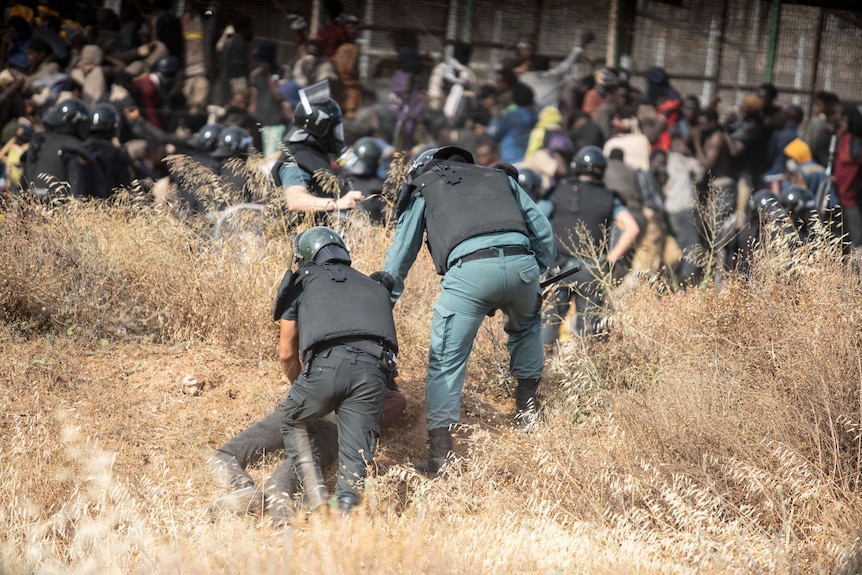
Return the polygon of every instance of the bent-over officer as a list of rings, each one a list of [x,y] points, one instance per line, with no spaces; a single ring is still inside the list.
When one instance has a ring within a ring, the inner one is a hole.
[[[426,236],[429,251],[441,280],[442,292],[434,306],[426,380],[426,424],[430,441],[429,460],[413,464],[417,470],[432,476],[438,473],[452,447],[451,425],[459,420],[462,391],[468,359],[478,330],[484,318],[498,308],[507,315],[505,326],[511,371],[518,381],[515,394],[517,415],[521,428],[532,429],[539,412],[536,394],[544,363],[541,324],[542,299],[539,278],[556,256],[551,224],[516,181],[517,171],[477,166],[468,150],[451,146],[425,151],[416,158],[396,204],[397,226],[393,245],[388,249],[384,270],[394,278],[393,303],[402,294],[404,279],[415,260]]]
[[[303,484],[303,490],[310,509],[318,508],[329,498],[314,456],[314,429],[321,417],[335,409],[338,432],[338,470],[335,494],[340,512],[345,515],[359,502],[358,493],[374,455],[379,428],[378,423],[384,405],[387,379],[396,366],[397,341],[389,290],[383,281],[377,281],[351,267],[351,259],[342,238],[332,229],[318,226],[299,234],[295,240],[295,258],[300,267],[282,282],[276,308],[280,315],[279,359],[284,373],[293,383],[284,404],[282,429],[286,456],[292,461]]]

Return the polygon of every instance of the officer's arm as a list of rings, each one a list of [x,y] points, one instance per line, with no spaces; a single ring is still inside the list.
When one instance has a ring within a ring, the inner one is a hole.
[[[322,212],[353,209],[365,198],[364,194],[360,191],[356,190],[352,190],[348,192],[336,199],[323,197],[318,197],[309,193],[304,185],[294,185],[285,188],[285,196],[287,208],[293,211],[316,212]]]
[[[425,229],[425,200],[420,194],[414,194],[405,210],[398,218],[395,236],[392,244],[387,252],[383,270],[391,275],[394,280],[394,287],[391,293],[391,300],[394,306],[404,289],[404,281],[421,248]]]
[[[618,210],[614,218],[614,224],[621,230],[621,235],[619,239],[607,255],[607,259],[609,263],[613,264],[628,252],[638,235],[640,230],[637,223],[631,214],[627,209]]]
[[[543,273],[556,258],[556,246],[551,223],[536,204],[514,179],[510,177],[509,182],[515,192],[518,203],[528,228],[531,249],[536,255],[536,259]]]
[[[286,205],[289,210],[308,212],[322,212],[344,210],[355,208],[358,202],[365,198],[360,191],[350,191],[337,199],[316,196],[308,192],[307,184],[299,167],[294,163],[285,163],[280,169],[279,175],[283,183]]]
[[[297,321],[293,320],[280,319],[280,326],[279,353],[279,359],[282,369],[288,380],[292,382],[296,380],[301,370],[301,365],[299,351],[299,335]]]

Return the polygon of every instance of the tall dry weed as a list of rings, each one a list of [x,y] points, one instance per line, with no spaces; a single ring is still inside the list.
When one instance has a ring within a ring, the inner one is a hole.
[[[521,434],[512,423],[511,382],[501,316],[486,321],[476,340],[464,390],[465,424],[455,431],[457,456],[443,479],[428,481],[410,470],[408,455],[425,455],[423,423],[409,419],[383,434],[361,513],[347,522],[310,521],[278,534],[251,517],[203,521],[201,513],[217,488],[203,466],[207,451],[270,409],[280,391],[274,354],[277,332],[269,316],[275,288],[291,258],[294,223],[273,215],[252,245],[230,238],[217,242],[208,235],[212,222],[183,223],[145,204],[121,200],[112,205],[77,201],[50,208],[23,204],[0,219],[0,237],[12,257],[0,260],[2,310],[0,388],[0,524],[0,568],[5,572],[230,572],[369,573],[407,569],[424,573],[552,572],[667,573],[853,572],[860,556],[862,431],[859,274],[821,229],[812,245],[797,246],[769,233],[745,273],[727,272],[722,284],[669,293],[641,278],[613,306],[614,325],[607,339],[567,341],[547,367],[540,391],[548,419],[537,433]],[[432,309],[439,287],[429,257],[421,253],[395,311],[401,346],[402,385],[419,415]],[[369,272],[381,268],[393,233],[354,216],[341,223],[356,268]],[[159,380],[158,361],[207,367],[215,380],[201,397],[184,396],[175,383]],[[142,360],[112,359],[137,349]]]

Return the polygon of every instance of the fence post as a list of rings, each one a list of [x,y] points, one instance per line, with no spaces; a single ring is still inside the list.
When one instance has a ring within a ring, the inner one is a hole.
[[[772,84],[774,80],[774,69],[777,47],[780,23],[780,19],[782,0],[773,0],[770,15],[769,29],[768,48],[766,66],[764,73],[764,83]]]

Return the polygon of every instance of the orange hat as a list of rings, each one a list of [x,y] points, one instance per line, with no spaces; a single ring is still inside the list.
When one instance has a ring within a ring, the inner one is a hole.
[[[20,17],[22,18],[32,25],[34,16],[33,10],[27,6],[21,4],[17,4],[10,7],[9,18],[16,17]]]
[[[749,95],[744,97],[743,102],[743,107],[752,112],[758,112],[762,111],[763,106],[763,102],[761,98],[755,95]]]
[[[798,164],[801,164],[812,160],[813,156],[810,148],[808,144],[799,138],[796,138],[787,145],[783,150],[784,154],[789,158],[793,160]]]

